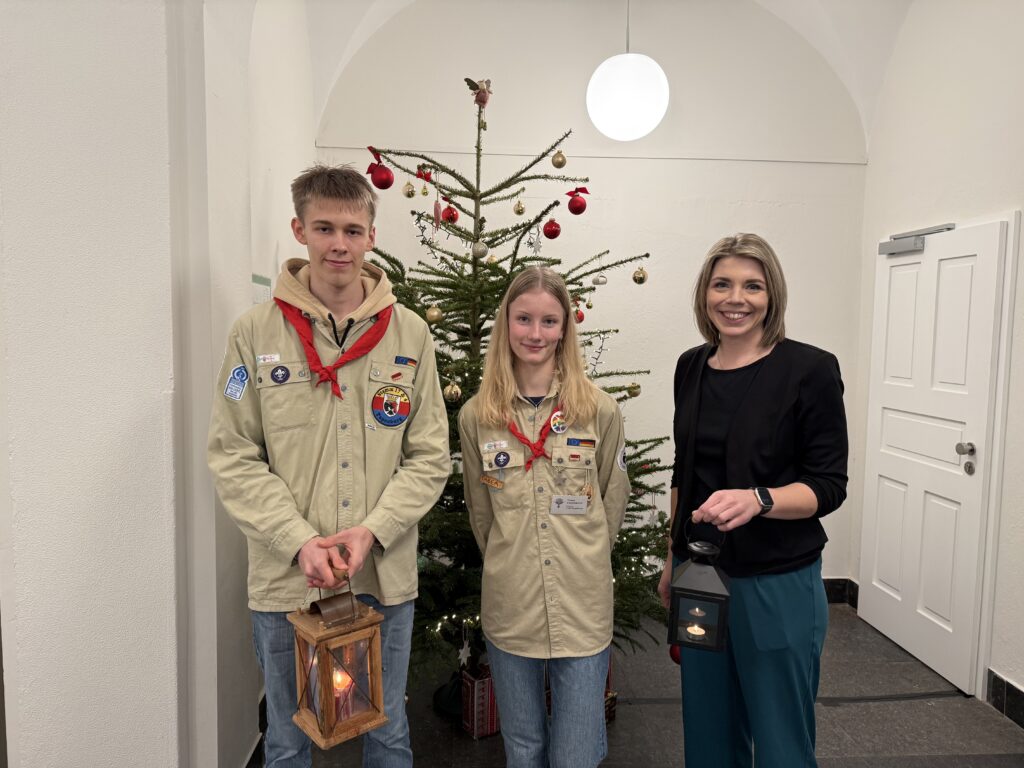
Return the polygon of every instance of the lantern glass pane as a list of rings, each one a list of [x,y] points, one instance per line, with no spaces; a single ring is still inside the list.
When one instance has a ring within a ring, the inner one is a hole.
[[[676,615],[677,619],[677,639],[688,643],[713,646],[717,641],[719,618],[719,604],[715,602],[696,599],[691,596],[677,596],[678,606]]]
[[[341,723],[355,716],[375,709],[370,699],[370,676],[369,639],[363,639],[334,648],[330,651],[332,687],[335,711],[335,723]]]

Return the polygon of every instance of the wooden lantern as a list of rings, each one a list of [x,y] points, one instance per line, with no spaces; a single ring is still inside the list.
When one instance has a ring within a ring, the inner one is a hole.
[[[308,611],[300,610],[289,614],[287,618],[294,626],[298,709],[292,720],[322,749],[327,749],[387,723],[384,712],[380,624],[384,621],[382,615],[354,598],[350,591],[328,598],[312,603]]]

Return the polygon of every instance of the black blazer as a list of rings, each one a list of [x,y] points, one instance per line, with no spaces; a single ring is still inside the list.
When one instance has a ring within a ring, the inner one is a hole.
[[[763,359],[747,394],[737,408],[726,441],[726,488],[779,487],[798,481],[810,486],[819,504],[814,517],[798,520],[780,520],[758,517],[730,533],[720,563],[729,575],[742,576],[791,570],[817,560],[827,538],[819,519],[839,507],[846,497],[848,444],[842,381],[836,356],[815,347],[786,338]],[[688,558],[683,523],[691,511],[705,501],[694,497],[694,473],[695,437],[702,376],[714,347],[707,344],[685,351],[678,361],[675,376],[675,463],[671,487],[677,488],[679,506],[672,529],[672,550],[679,558]]]

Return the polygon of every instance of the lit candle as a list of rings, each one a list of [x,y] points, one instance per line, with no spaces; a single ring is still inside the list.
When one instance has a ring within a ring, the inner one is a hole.
[[[696,606],[690,609],[689,614],[693,616],[698,618],[706,616],[706,612],[699,607]]]
[[[702,641],[705,639],[706,631],[702,626],[694,624],[687,627],[686,631],[691,640]]]
[[[351,676],[342,669],[335,669],[333,673],[333,683],[335,702],[335,715],[337,721],[345,720],[351,716],[352,712],[351,696],[350,695],[353,682]]]

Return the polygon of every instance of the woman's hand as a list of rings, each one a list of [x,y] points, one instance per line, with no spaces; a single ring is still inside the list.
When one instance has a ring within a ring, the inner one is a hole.
[[[664,569],[657,588],[663,606],[668,610],[670,601],[670,592],[672,573],[672,555],[670,551],[667,558]]]
[[[761,513],[761,506],[752,489],[732,489],[716,491],[691,515],[694,523],[705,522],[714,525],[721,531],[726,532],[744,525]]]

